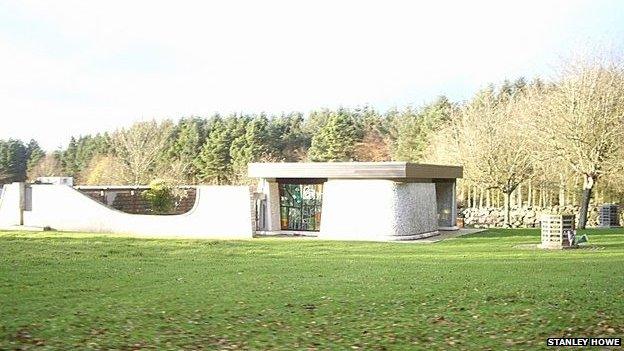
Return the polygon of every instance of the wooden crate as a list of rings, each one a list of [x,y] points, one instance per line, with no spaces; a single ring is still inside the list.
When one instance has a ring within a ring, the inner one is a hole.
[[[569,243],[567,232],[575,230],[575,215],[543,215],[541,219],[541,248],[552,249],[561,249],[574,247],[573,243]]]

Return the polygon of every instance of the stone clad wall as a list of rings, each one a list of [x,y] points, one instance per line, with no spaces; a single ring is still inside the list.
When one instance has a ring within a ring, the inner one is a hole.
[[[321,229],[318,238],[336,240],[370,240],[374,241],[399,240],[412,240],[438,234],[435,185],[431,183],[399,183],[389,180],[343,180],[331,179],[324,183],[323,198],[323,207]]]
[[[511,223],[513,228],[536,228],[540,226],[540,218],[542,214],[575,214],[578,223],[578,216],[579,206],[555,206],[542,208],[540,207],[512,208],[511,213]],[[473,226],[476,228],[500,228],[504,227],[504,222],[505,212],[503,208],[465,208],[459,210],[460,216],[464,218],[466,226]],[[587,227],[598,226],[598,216],[599,206],[591,205],[588,211],[588,218]],[[620,225],[624,225],[624,213],[620,207]]]

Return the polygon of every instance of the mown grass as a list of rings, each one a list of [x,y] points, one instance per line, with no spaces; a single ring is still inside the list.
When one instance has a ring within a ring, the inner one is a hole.
[[[246,241],[150,240],[88,234],[0,232],[0,349],[26,348],[41,349],[347,349],[511,349],[544,348],[547,336],[624,336],[624,229],[588,231],[592,248],[552,252],[515,247],[540,241],[538,230],[494,230],[433,244],[327,242],[314,240],[258,239]]]

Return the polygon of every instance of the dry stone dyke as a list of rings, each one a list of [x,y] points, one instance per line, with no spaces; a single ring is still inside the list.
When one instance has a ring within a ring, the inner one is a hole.
[[[575,214],[578,224],[578,218],[579,206],[575,205],[559,206],[542,207],[512,207],[510,216],[511,220],[511,227],[516,228],[536,228],[540,227],[540,219],[542,214]],[[460,208],[458,212],[460,217],[464,217],[465,225],[477,228],[501,228],[505,227],[505,212],[504,208],[490,207],[492,208]],[[591,204],[589,209],[587,227],[596,227],[599,225],[598,220],[599,209],[600,205]],[[620,206],[619,217],[620,215],[620,225],[624,225],[624,212]]]

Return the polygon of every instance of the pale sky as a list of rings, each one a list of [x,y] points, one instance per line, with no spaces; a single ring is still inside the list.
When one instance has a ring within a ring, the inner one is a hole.
[[[306,113],[317,108],[354,107],[368,104],[383,111],[393,106],[420,105],[443,93],[453,99],[465,99],[489,83],[520,77],[550,76],[559,60],[580,51],[607,46],[621,47],[624,36],[624,1],[618,1],[340,1],[75,1],[0,1],[0,138],[37,139],[48,151],[66,145],[70,136],[112,130],[138,120],[172,118],[194,115],[207,116],[215,112],[276,113],[296,110]]]

